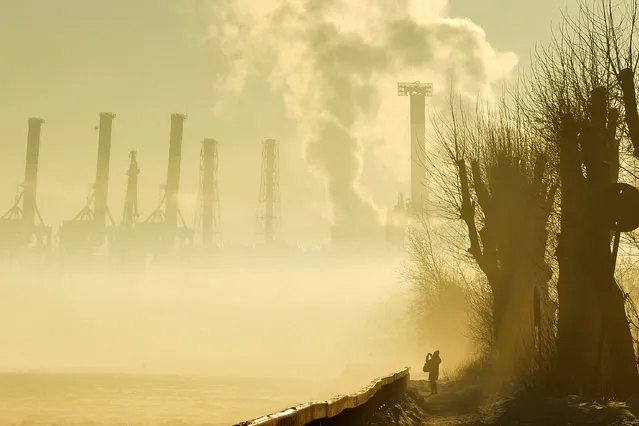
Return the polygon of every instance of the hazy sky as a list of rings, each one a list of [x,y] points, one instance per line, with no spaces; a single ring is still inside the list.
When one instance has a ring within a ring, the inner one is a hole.
[[[219,23],[234,3],[236,12],[252,2],[203,0],[0,0],[0,132],[0,209],[10,208],[16,184],[23,179],[27,117],[44,117],[40,162],[39,208],[46,221],[56,228],[60,221],[76,214],[83,206],[89,183],[94,180],[97,145],[96,125],[99,111],[116,112],[113,136],[109,201],[116,222],[120,220],[129,150],[137,149],[142,173],[140,177],[140,204],[143,215],[154,210],[160,184],[166,180],[170,112],[186,113],[182,169],[183,213],[191,222],[199,169],[199,141],[209,136],[221,140],[219,180],[223,232],[228,239],[250,241],[254,232],[260,173],[261,140],[270,136],[281,140],[281,193],[284,234],[294,240],[306,240],[325,235],[331,204],[324,189],[324,182],[313,174],[303,155],[304,138],[321,127],[312,118],[300,120],[293,106],[314,105],[314,98],[295,98],[299,92],[288,79],[288,91],[279,91],[269,82],[276,74],[259,74],[265,59],[256,54],[265,38],[276,26],[259,25],[259,10],[232,19],[252,30],[251,36],[237,35]],[[365,111],[351,129],[369,130],[371,143],[359,141],[364,147],[361,191],[381,208],[394,201],[397,192],[408,187],[408,102],[396,98],[393,83],[398,78],[444,81],[452,71],[473,78],[475,65],[458,52],[466,50],[469,42],[458,34],[481,39],[476,30],[456,21],[432,28],[431,48],[442,50],[405,74],[379,66],[379,82],[365,87],[389,94],[375,99],[375,108]],[[524,61],[534,43],[548,39],[551,20],[557,20],[566,0],[540,0],[533,2],[502,0],[450,0],[446,11],[445,0],[412,2],[425,13],[414,22],[428,26],[432,20],[448,17],[468,18],[485,29],[487,44],[499,52],[512,51]],[[510,56],[495,61],[489,48],[481,47],[472,51],[484,56],[480,84],[492,84],[512,73]],[[322,157],[320,140],[315,166],[321,163],[338,182],[351,180],[337,168],[348,166]],[[256,71],[234,89],[221,90],[220,81],[234,81],[228,75],[242,69]],[[351,3],[371,13],[360,16],[368,24],[375,11],[384,10],[375,1],[355,0]],[[332,17],[325,19],[341,29],[362,24],[357,21]],[[279,51],[276,68],[282,73],[289,69],[284,62],[294,55]],[[350,197],[337,187],[334,197]],[[286,22],[292,25],[303,21],[297,18]],[[308,114],[323,114],[309,107]],[[351,126],[340,121],[336,128]],[[335,159],[333,150],[324,154]],[[447,36],[457,30],[457,38]],[[400,50],[409,48],[396,43]]]
[[[512,1],[502,0],[450,0],[449,5],[450,16],[461,16],[470,18],[484,29],[491,44],[499,50],[506,50],[516,52],[522,62],[526,62],[529,56],[529,52],[536,43],[548,41],[551,25],[558,24],[561,17],[561,12],[569,5],[577,2],[564,0]]]

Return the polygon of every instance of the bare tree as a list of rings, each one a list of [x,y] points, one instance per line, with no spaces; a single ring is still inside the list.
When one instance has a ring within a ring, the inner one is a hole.
[[[413,316],[417,321],[426,340],[446,352],[465,353],[471,342],[484,351],[489,336],[474,333],[475,329],[469,329],[468,324],[469,316],[482,316],[478,311],[469,311],[469,308],[479,308],[478,304],[470,305],[468,296],[473,287],[473,271],[469,268],[464,269],[465,264],[456,261],[454,254],[449,251],[449,245],[445,243],[446,237],[441,230],[424,216],[408,230],[408,259],[402,271],[404,280],[410,284],[414,294]]]
[[[553,167],[548,165],[551,159],[543,146],[526,127],[518,111],[510,111],[504,103],[496,108],[478,109],[473,112],[461,104],[456,105],[451,97],[450,116],[435,124],[435,137],[447,159],[448,169],[440,169],[437,180],[444,188],[443,194],[448,196],[447,205],[456,209],[457,217],[464,221],[467,229],[468,253],[485,276],[491,293],[494,346],[497,363],[501,373],[509,375],[515,373],[518,361],[525,355],[527,348],[539,346],[537,327],[547,325],[549,320],[540,321],[541,309],[535,309],[535,300],[540,301],[539,306],[549,306],[548,285],[553,271],[546,261],[548,239],[547,226],[557,187],[553,178]],[[553,313],[546,310],[544,318],[551,318]]]

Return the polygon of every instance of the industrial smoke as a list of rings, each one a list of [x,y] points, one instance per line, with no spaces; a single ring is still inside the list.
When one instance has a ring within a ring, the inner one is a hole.
[[[494,83],[508,76],[517,63],[514,54],[497,53],[486,40],[483,30],[468,20],[443,18],[447,2],[440,0],[406,0],[389,2],[362,0],[265,0],[258,3],[251,0],[212,1],[210,35],[220,46],[229,64],[224,75],[216,83],[217,89],[241,96],[247,77],[266,77],[273,90],[281,94],[289,114],[297,123],[306,162],[326,179],[327,189],[333,212],[333,223],[340,226],[376,224],[379,220],[378,210],[360,183],[364,150],[385,145],[387,151],[400,150],[408,153],[403,165],[391,165],[380,155],[373,161],[396,168],[395,179],[408,174],[403,169],[409,169],[408,142],[405,137],[407,110],[387,111],[387,105],[398,105],[388,101],[396,96],[396,81],[428,80],[435,84],[435,94],[448,92],[450,80],[454,77],[455,87],[460,93],[475,97],[481,92],[487,94]],[[393,121],[393,128],[388,128],[382,121]]]

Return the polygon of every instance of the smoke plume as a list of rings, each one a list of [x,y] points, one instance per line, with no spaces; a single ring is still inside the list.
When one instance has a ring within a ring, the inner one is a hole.
[[[297,123],[302,136],[304,156],[309,166],[325,178],[333,212],[333,223],[339,225],[371,225],[378,222],[378,212],[372,201],[366,198],[359,183],[364,149],[382,145],[389,151],[398,149],[408,152],[408,141],[400,137],[406,124],[407,111],[386,111],[389,99],[396,98],[396,82],[401,81],[432,81],[435,86],[435,93],[445,93],[453,75],[457,91],[476,97],[479,92],[488,93],[495,82],[508,76],[517,63],[514,54],[497,53],[486,40],[483,30],[468,20],[442,17],[446,7],[445,0],[261,0],[218,0],[211,5],[212,17],[210,36],[220,45],[228,65],[227,72],[216,81],[217,87],[240,94],[249,75],[265,77],[273,89],[281,94],[289,114]],[[408,169],[409,161],[406,157],[402,168]],[[384,121],[394,122],[392,129],[385,125]]]

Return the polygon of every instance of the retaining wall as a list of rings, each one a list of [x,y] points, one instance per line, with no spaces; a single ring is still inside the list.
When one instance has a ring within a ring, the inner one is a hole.
[[[299,426],[308,425],[315,426],[368,425],[368,420],[381,405],[392,403],[399,399],[400,395],[406,390],[410,376],[408,367],[396,373],[376,379],[358,392],[350,395],[339,395],[327,401],[307,403],[265,416],[251,421],[239,423],[234,426]]]

